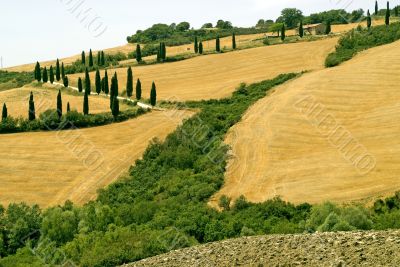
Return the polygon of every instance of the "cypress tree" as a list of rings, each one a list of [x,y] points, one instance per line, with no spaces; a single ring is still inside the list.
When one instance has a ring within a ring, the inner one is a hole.
[[[142,58],[141,47],[138,43],[137,45],[136,50],[136,59],[138,63],[142,62]]]
[[[331,33],[331,24],[329,20],[328,20],[326,24],[325,34],[327,34],[327,35]]]
[[[286,32],[285,25],[286,24],[283,24],[281,30],[281,40],[284,41],[286,37],[285,30]]]
[[[69,80],[67,76],[66,75],[63,79],[64,88],[65,86],[67,88],[69,85]]]
[[[157,96],[156,91],[156,86],[154,82],[153,81],[152,86],[150,94],[150,102],[152,106],[155,106],[156,104],[156,100]]]
[[[85,92],[84,95],[83,109],[83,113],[84,115],[88,115],[89,113],[89,101],[87,92]]]
[[[139,100],[141,99],[142,90],[141,87],[141,83],[140,79],[138,79],[136,85],[136,99]]]
[[[61,118],[62,114],[62,99],[61,92],[60,89],[57,97],[57,113],[59,118]]]
[[[164,42],[162,42],[161,45],[161,60],[165,61],[167,57],[166,46]]]
[[[236,47],[236,36],[234,32],[232,35],[232,47],[235,51]]]
[[[385,18],[385,24],[388,25],[390,24],[390,13],[389,0],[387,3],[387,6]]]
[[[113,107],[113,102],[116,97],[118,97],[118,80],[116,72],[115,73],[111,80],[110,97],[110,108],[112,111]]]
[[[86,65],[86,58],[85,51],[82,51],[81,58],[82,64],[85,65]]]
[[[53,68],[54,67],[50,66],[50,83],[53,84],[54,82],[54,73]]]
[[[129,67],[127,71],[127,83],[126,88],[127,96],[130,98],[132,96],[133,92],[133,75],[131,67]]]
[[[65,72],[64,63],[62,63],[61,68],[61,77],[64,78],[65,76]]]
[[[105,90],[105,80],[104,76],[101,80],[101,90],[104,94]]]
[[[79,77],[78,82],[78,91],[81,92],[83,91],[82,79]]]
[[[100,50],[97,54],[97,65],[100,66],[101,66],[101,54]]]
[[[67,102],[67,112],[68,114],[71,110],[70,109],[70,104],[71,103]]]
[[[103,50],[101,53],[101,65],[104,66],[105,66],[105,54]]]
[[[195,53],[198,53],[199,48],[198,47],[198,40],[197,36],[195,36],[194,43],[194,49]]]
[[[299,32],[299,36],[302,38],[304,35],[303,23],[304,22],[300,21]]]
[[[43,75],[42,79],[43,77],[43,82],[46,83],[48,82],[48,75],[46,66],[43,70],[43,74],[42,77]]]
[[[59,60],[59,59],[57,59],[56,66],[56,80],[59,81],[60,81],[61,77],[60,67]]]
[[[99,95],[101,92],[101,79],[99,70],[98,68],[96,72],[95,81],[96,93]]]
[[[199,54],[203,54],[203,45],[201,41],[200,40],[199,47]]]
[[[34,73],[35,79],[39,82],[41,82],[41,71],[40,64],[41,63],[37,62],[35,67],[35,71]]]
[[[3,104],[2,115],[2,121],[6,120],[8,116],[8,111],[6,105],[6,103]]]
[[[378,7],[378,3],[376,0],[375,5],[375,15],[378,15],[378,11],[379,11]]]
[[[367,12],[367,27],[370,28],[372,23],[371,18],[371,16],[369,10]]]
[[[33,98],[33,94],[31,91],[29,103],[29,107],[28,116],[30,121],[31,121],[35,120],[36,116],[35,118],[35,106]]]
[[[117,97],[115,97],[113,101],[113,105],[112,112],[113,116],[116,117],[119,115],[119,101]]]
[[[107,70],[105,71],[104,84],[104,92],[107,96],[109,93],[109,82]]]
[[[220,52],[220,39],[218,35],[216,38],[216,51],[219,52]]]
[[[89,74],[88,69],[89,68],[86,68],[85,73],[85,92],[89,93],[87,94],[90,95],[91,91],[91,83]]]
[[[93,56],[92,51],[90,48],[89,57],[89,67],[93,67]]]
[[[161,59],[162,47],[161,49],[161,44],[160,42],[159,48],[157,54],[157,61],[159,62]]]

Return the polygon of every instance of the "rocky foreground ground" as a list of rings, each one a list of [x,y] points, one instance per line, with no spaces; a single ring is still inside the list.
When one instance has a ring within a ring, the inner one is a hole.
[[[161,266],[167,267],[178,266],[254,266],[258,267],[265,266],[400,266],[400,231],[368,231],[364,232],[348,232],[287,235],[275,235],[238,238],[175,251],[127,265],[124,267]]]

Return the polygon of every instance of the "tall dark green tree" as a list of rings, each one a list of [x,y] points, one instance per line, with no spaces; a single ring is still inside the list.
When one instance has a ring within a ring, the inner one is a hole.
[[[284,22],[282,25],[281,32],[281,40],[284,41],[286,37],[286,30]]]
[[[81,92],[83,91],[83,86],[81,77],[79,77],[78,80],[78,91]]]
[[[194,43],[194,52],[197,53],[198,53],[198,40],[197,36],[195,36]]]
[[[101,66],[101,52],[100,50],[97,54],[97,65],[100,66]]]
[[[397,18],[399,15],[399,13],[398,6],[395,6],[394,10],[394,14]]]
[[[367,27],[370,28],[372,23],[370,12],[368,9],[367,14]]]
[[[8,112],[7,108],[6,103],[3,104],[2,115],[2,121],[6,120],[8,116]]]
[[[46,66],[43,70],[43,73],[42,78],[44,83],[47,83],[48,81],[48,74]]]
[[[219,52],[221,51],[220,46],[220,39],[218,35],[216,38],[216,51]]]
[[[141,47],[138,43],[137,45],[136,50],[136,59],[138,63],[142,62],[142,58]]]
[[[60,68],[59,59],[57,59],[56,66],[56,80],[59,81],[61,80],[61,73]]]
[[[111,80],[110,97],[110,108],[112,111],[113,107],[113,103],[114,99],[118,97],[118,81],[117,74],[115,71],[114,75]]]
[[[119,110],[119,101],[117,97],[115,97],[113,101],[113,105],[112,112],[113,116],[116,117],[118,116],[120,111]]]
[[[61,118],[62,114],[62,100],[61,91],[59,90],[57,97],[57,113],[59,118]]]
[[[390,13],[389,0],[387,3],[387,7],[385,17],[385,24],[388,25],[390,24]]]
[[[101,65],[104,66],[105,66],[106,62],[105,58],[105,54],[104,51],[101,51]]]
[[[65,76],[65,71],[64,64],[62,61],[61,70],[61,77],[64,78]]]
[[[304,22],[300,21],[299,30],[299,36],[302,38],[304,35],[303,23]]]
[[[136,99],[139,100],[141,99],[142,91],[141,87],[141,83],[140,79],[137,79],[136,88]]]
[[[232,49],[236,50],[235,49],[237,48],[236,43],[236,36],[234,32],[232,35]]]
[[[40,63],[38,62],[37,61],[35,68],[34,74],[34,78],[39,82],[41,82],[42,78],[41,71]]]
[[[63,79],[63,83],[65,88],[67,88],[69,85],[69,81],[68,76],[65,76]]]
[[[155,106],[156,105],[157,95],[156,90],[156,86],[154,82],[152,84],[150,95],[150,102],[152,106]]]
[[[89,57],[89,67],[93,67],[94,63],[93,62],[93,56],[92,51],[90,48]]]
[[[35,106],[34,101],[33,94],[31,91],[30,95],[29,104],[28,117],[30,121],[31,121],[35,120],[36,116],[35,115]]]
[[[375,1],[375,15],[378,15],[379,10],[378,5],[378,1]]]
[[[84,95],[83,109],[83,113],[84,115],[88,115],[89,113],[89,101],[87,92],[85,92]]]
[[[129,67],[127,71],[127,80],[126,89],[127,95],[129,98],[132,97],[133,91],[133,73],[131,67]]]
[[[67,113],[71,111],[70,107],[70,103],[68,101],[67,103]]]
[[[104,92],[107,96],[109,93],[109,80],[107,70],[105,71],[104,82]]]
[[[89,93],[87,94],[90,95],[91,91],[91,84],[88,68],[86,68],[85,73],[85,92]]]
[[[328,20],[326,23],[325,34],[330,34],[331,32],[331,22]]]
[[[95,77],[95,81],[96,93],[99,95],[101,92],[101,80],[100,73],[99,69],[97,69]]]
[[[203,54],[203,44],[200,40],[199,47],[199,54]]]
[[[55,79],[53,78],[55,78],[54,75],[53,67],[51,65],[50,68],[50,72],[49,70],[50,74],[50,78],[49,76],[50,82],[52,84],[53,84]]]
[[[86,58],[85,51],[82,51],[81,56],[81,60],[83,65],[86,65]]]

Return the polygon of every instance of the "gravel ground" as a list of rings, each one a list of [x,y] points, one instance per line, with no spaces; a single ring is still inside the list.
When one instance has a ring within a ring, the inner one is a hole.
[[[165,267],[180,266],[254,266],[258,267],[265,266],[372,266],[400,266],[400,231],[366,231],[364,232],[348,232],[287,235],[273,235],[233,239],[175,251],[126,265],[124,267],[161,266]]]

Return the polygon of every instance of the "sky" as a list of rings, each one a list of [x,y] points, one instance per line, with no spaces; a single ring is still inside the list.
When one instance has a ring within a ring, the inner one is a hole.
[[[1,6],[0,25],[1,40],[0,45],[0,55],[3,59],[3,67],[12,66],[39,61],[50,60],[74,55],[91,48],[95,50],[108,48],[125,44],[127,36],[133,34],[140,29],[145,29],[156,23],[163,23],[170,24],[174,22],[188,21],[193,28],[198,28],[207,22],[215,23],[220,19],[231,21],[234,26],[254,26],[259,19],[276,19],[283,8],[292,7],[302,10],[304,15],[332,9],[345,9],[350,11],[361,8],[373,10],[375,0],[229,0],[144,0],[140,1],[132,0],[38,0],[34,1],[24,0],[3,1]],[[378,0],[379,4],[382,8],[386,5],[386,1]],[[392,1],[392,6],[399,4]]]

